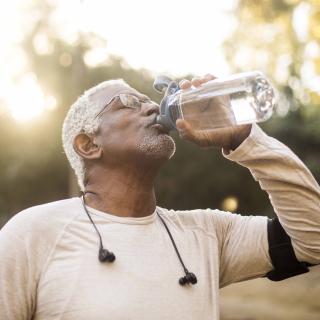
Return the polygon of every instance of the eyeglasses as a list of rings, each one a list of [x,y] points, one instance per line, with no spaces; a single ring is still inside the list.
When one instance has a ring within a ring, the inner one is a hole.
[[[95,117],[96,118],[100,116],[104,111],[115,99],[119,99],[123,107],[134,109],[139,109],[143,103],[151,102],[151,100],[147,98],[143,99],[139,99],[138,97],[131,94],[126,94],[122,93],[124,94],[120,94],[113,97],[106,105]]]

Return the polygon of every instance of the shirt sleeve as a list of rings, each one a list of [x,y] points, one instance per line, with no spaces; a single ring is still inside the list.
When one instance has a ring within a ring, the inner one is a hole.
[[[267,225],[267,217],[259,216],[243,216],[226,212],[218,211],[214,211],[211,215],[216,233],[220,249],[219,272],[219,284],[220,288],[232,283],[251,279],[263,276],[272,269],[272,264],[268,252]]]
[[[257,125],[253,125],[250,135],[237,149],[229,153],[224,150],[224,156],[230,160],[234,161],[249,169],[255,180],[259,182],[261,188],[267,192],[274,210],[278,217],[280,222],[292,240],[293,247],[298,260],[316,264],[320,264],[320,187],[310,172],[298,157],[287,147],[277,140],[265,134]],[[270,259],[268,254],[267,231],[267,219],[262,217],[241,217],[237,215],[223,219],[227,221],[223,224],[224,241],[222,247],[222,283],[228,283],[252,277],[263,270],[268,271],[268,260],[270,265]],[[237,279],[233,279],[228,275],[229,265],[234,266],[241,262],[248,271]],[[262,265],[253,272],[245,261],[249,261],[253,264]],[[261,251],[260,263],[253,257]]]
[[[0,266],[0,319],[15,320],[24,320],[31,319],[35,307],[37,278],[36,280],[36,268],[34,266],[35,253],[31,251],[34,245],[30,240],[29,234],[24,221],[24,217],[25,213],[21,213],[10,220],[0,231],[0,255],[1,259]]]

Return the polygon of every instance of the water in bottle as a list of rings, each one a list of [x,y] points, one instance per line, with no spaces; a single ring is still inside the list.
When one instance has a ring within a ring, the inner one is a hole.
[[[204,130],[217,129],[232,126],[264,121],[270,118],[273,112],[275,105],[275,93],[270,83],[262,73],[257,71],[252,72],[242,73],[223,78],[215,79],[205,83],[198,87],[185,90],[181,90],[175,82],[169,82],[169,80],[161,87],[161,81],[155,82],[155,87],[159,90],[166,88],[166,95],[161,103],[160,110],[160,114],[156,121],[161,124],[169,130],[175,129],[175,121],[180,118],[185,120],[196,130]]]

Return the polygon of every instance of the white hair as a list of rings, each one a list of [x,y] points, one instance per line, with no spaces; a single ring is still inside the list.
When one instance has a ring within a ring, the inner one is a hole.
[[[121,79],[116,80],[111,80],[103,82],[96,86],[89,89],[81,96],[77,100],[70,108],[64,121],[62,131],[62,137],[63,147],[70,164],[76,175],[81,190],[84,191],[85,173],[85,167],[84,160],[76,152],[73,145],[75,137],[79,134],[82,133],[92,134],[97,132],[101,120],[96,116],[117,93],[118,89],[130,88],[128,84]]]

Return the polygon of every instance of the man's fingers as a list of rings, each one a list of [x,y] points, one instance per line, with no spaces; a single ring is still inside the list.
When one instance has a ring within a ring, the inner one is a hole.
[[[205,76],[201,77],[194,77],[191,81],[186,79],[181,80],[179,83],[180,88],[184,90],[191,88],[191,86],[198,87],[202,84],[214,79],[216,79],[216,77],[211,74],[206,74]]]
[[[190,124],[186,121],[182,119],[178,119],[176,122],[176,126],[179,132],[180,137],[186,140],[188,140],[192,141],[196,140],[196,133],[192,128]]]
[[[179,131],[180,133],[180,131],[184,131],[188,129],[188,126],[191,126],[187,123],[188,122],[182,119],[178,119],[176,122],[176,126]]]
[[[192,79],[191,82],[194,87],[199,87],[204,81],[202,78],[196,77]]]
[[[187,89],[188,89],[192,86],[191,81],[184,79],[180,81],[179,84],[180,88],[184,90]]]
[[[207,74],[202,78],[204,78],[206,82],[212,80],[216,79],[216,77],[211,74],[207,73],[209,74]]]
[[[186,120],[182,119],[178,119],[176,122],[176,126],[179,132],[180,137],[185,140],[195,143],[201,147],[206,147],[213,146],[215,142],[214,141],[216,137],[220,133],[215,130],[211,130],[199,131],[193,129],[192,127]]]

